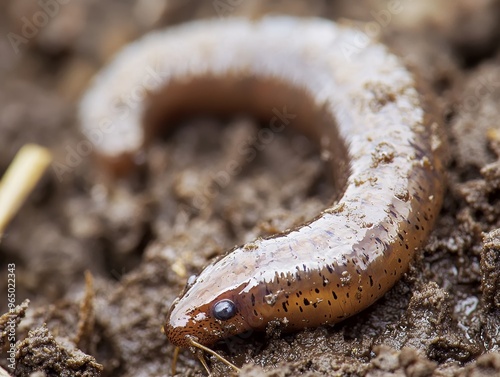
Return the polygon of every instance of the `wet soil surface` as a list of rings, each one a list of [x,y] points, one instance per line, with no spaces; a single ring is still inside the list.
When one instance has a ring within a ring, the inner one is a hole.
[[[92,77],[123,45],[150,30],[198,18],[240,15],[251,17],[274,13],[356,20],[361,31],[374,34],[405,60],[434,93],[450,143],[447,194],[441,216],[428,244],[402,280],[372,307],[338,325],[284,335],[274,326],[264,334],[246,334],[217,345],[216,350],[243,368],[240,376],[472,376],[500,376],[500,100],[500,2],[491,0],[402,1],[184,1],[50,1],[12,0],[0,2],[0,173],[4,172],[18,148],[30,141],[50,147],[56,157],[51,169],[10,226],[0,245],[0,313],[7,313],[7,271],[14,266],[17,309],[0,318],[1,366],[13,376],[164,376],[169,374],[174,349],[160,331],[169,307],[190,275],[197,273],[209,260],[235,245],[291,227],[312,217],[330,203],[332,181],[315,146],[304,137],[287,131],[262,140],[258,124],[247,118],[186,120],[171,136],[157,142],[145,153],[142,172],[123,180],[112,180],[97,169],[86,136],[79,132],[75,114],[78,100]],[[179,376],[201,376],[207,374],[188,349],[180,353],[177,369]],[[15,370],[10,369],[9,339],[12,323],[16,323]],[[208,359],[214,376],[228,376],[232,372],[213,358]],[[240,173],[227,176],[227,163],[237,163]],[[244,146],[255,153],[239,153]]]

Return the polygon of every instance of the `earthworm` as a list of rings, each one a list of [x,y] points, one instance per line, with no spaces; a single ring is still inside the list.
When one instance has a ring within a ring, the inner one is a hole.
[[[101,162],[118,174],[128,172],[149,140],[182,116],[198,113],[221,115],[248,113],[278,129],[293,127],[316,141],[330,161],[338,196],[332,199],[332,204],[311,221],[268,238],[259,239],[236,248],[211,263],[194,278],[171,307],[164,329],[169,341],[180,348],[192,345],[191,339],[207,347],[225,338],[251,330],[264,330],[270,321],[278,320],[287,331],[336,323],[361,311],[383,296],[407,270],[416,253],[426,241],[440,209],[443,195],[443,154],[446,149],[440,126],[435,122],[427,94],[420,91],[420,85],[404,64],[383,45],[368,38],[354,28],[326,20],[268,16],[254,21],[237,18],[197,21],[151,33],[125,48],[112,63],[98,75],[82,100],[80,109],[83,131],[94,138],[96,151]]]

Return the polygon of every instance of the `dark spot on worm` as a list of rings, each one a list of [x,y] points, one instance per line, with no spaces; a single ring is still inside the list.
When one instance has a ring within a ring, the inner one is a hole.
[[[335,300],[337,300],[338,297],[337,296],[335,292],[336,291],[332,291],[332,294]]]
[[[350,295],[349,296],[349,292],[348,293],[347,291],[346,296],[348,299]]]
[[[287,286],[291,287],[289,286],[291,286],[291,281],[289,280],[287,280]]]
[[[402,242],[403,240],[404,242],[404,238],[402,234],[400,233],[398,233],[398,236]]]
[[[315,291],[318,295],[320,292],[318,288],[315,288]]]
[[[317,308],[318,303],[317,305],[317,303],[313,303],[313,307],[316,308]]]
[[[326,266],[329,272],[329,273],[333,273],[334,270],[333,269],[328,263]]]
[[[258,314],[256,310],[254,308],[254,312],[253,310],[255,316],[258,316]]]
[[[398,258],[398,263],[401,263],[402,262],[401,258]]]
[[[299,306],[300,313],[301,312],[303,312],[303,310],[302,306]]]
[[[331,302],[332,301],[328,300],[328,305],[331,306]]]
[[[288,312],[287,305],[286,307],[286,302],[284,302],[283,301],[282,306],[285,312]]]
[[[254,294],[251,294],[251,298],[252,306],[255,306],[255,298]]]
[[[311,305],[310,304],[310,303],[308,299],[306,298],[305,297],[303,301],[305,306]]]
[[[373,280],[372,275],[369,275],[370,286],[372,287],[373,285]]]

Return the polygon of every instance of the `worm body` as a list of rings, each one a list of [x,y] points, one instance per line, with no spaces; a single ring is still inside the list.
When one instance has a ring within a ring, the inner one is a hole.
[[[81,103],[82,127],[86,133],[102,132],[97,152],[101,159],[119,173],[133,165],[134,157],[151,137],[181,116],[196,112],[222,114],[247,112],[277,127],[294,127],[316,141],[329,156],[339,195],[332,205],[310,222],[267,239],[261,239],[234,249],[206,267],[173,304],[165,325],[165,334],[176,346],[189,346],[189,336],[205,346],[247,330],[263,330],[271,320],[281,320],[287,331],[336,323],[362,310],[380,298],[406,271],[415,253],[425,242],[440,209],[443,193],[441,153],[443,149],[438,126],[431,122],[413,78],[397,57],[380,44],[360,38],[359,32],[326,20],[285,17],[268,17],[258,21],[239,19],[195,22],[148,35],[125,49],[112,64],[99,75]]]

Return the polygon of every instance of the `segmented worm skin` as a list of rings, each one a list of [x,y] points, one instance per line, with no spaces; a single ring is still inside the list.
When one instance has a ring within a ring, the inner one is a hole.
[[[404,274],[416,252],[426,240],[440,209],[443,193],[442,153],[444,149],[439,128],[430,118],[412,76],[398,59],[381,44],[368,40],[355,30],[326,20],[285,17],[267,17],[257,21],[234,19],[195,22],[150,34],[129,46],[96,79],[82,101],[80,111],[84,133],[101,137],[96,146],[101,161],[119,173],[127,170],[150,138],[183,115],[208,112],[222,114],[249,112],[279,132],[284,126],[298,129],[317,141],[325,155],[329,155],[339,195],[332,205],[311,221],[270,238],[257,240],[235,249],[207,266],[172,305],[164,329],[169,341],[178,346],[188,346],[187,337],[193,337],[206,346],[224,338],[250,330],[263,330],[271,320],[280,319],[287,331],[336,323],[362,310],[380,298]],[[222,299],[232,300],[237,308],[236,316],[224,321],[214,318],[213,306]]]

